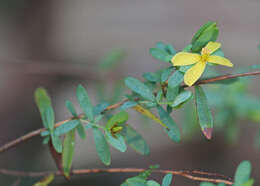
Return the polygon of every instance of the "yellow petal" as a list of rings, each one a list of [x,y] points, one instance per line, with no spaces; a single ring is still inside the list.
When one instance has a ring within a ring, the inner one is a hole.
[[[178,53],[172,58],[171,62],[172,62],[174,66],[182,66],[189,65],[193,64],[197,62],[201,59],[201,56],[199,54],[184,52],[180,52]]]
[[[209,42],[205,47],[206,51],[210,54],[214,52],[221,47],[221,43],[215,42]]]
[[[206,66],[206,63],[201,61],[199,62],[192,67],[185,73],[184,78],[184,83],[188,85],[189,86],[191,86],[199,79],[203,72]]]
[[[217,56],[209,56],[207,60],[208,62],[221,65],[228,66],[228,67],[232,67],[233,65],[229,60],[223,57]]]

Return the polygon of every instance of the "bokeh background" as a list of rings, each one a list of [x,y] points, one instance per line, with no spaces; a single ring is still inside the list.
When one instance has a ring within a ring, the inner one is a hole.
[[[154,46],[157,41],[162,41],[173,44],[176,49],[181,49],[190,42],[193,35],[198,28],[208,21],[216,21],[220,29],[219,41],[223,44],[222,49],[236,67],[257,64],[260,53],[257,48],[260,41],[259,37],[260,25],[260,2],[256,0],[198,0],[194,1],[186,0],[105,0],[65,0],[61,1],[55,0],[36,1],[32,0],[0,0],[0,116],[1,120],[0,129],[0,145],[42,126],[39,113],[34,102],[33,95],[35,89],[40,86],[47,88],[52,98],[57,121],[65,119],[70,116],[65,108],[64,99],[70,99],[76,104],[75,90],[79,82],[83,84],[96,102],[100,99],[100,92],[107,97],[112,97],[115,84],[126,76],[132,76],[140,78],[143,73],[156,70],[165,65],[153,59],[149,54],[149,48]],[[130,149],[125,153],[120,153],[112,149],[112,167],[147,167],[153,164],[160,164],[161,168],[178,170],[183,169],[196,169],[213,172],[218,172],[232,177],[238,163],[246,159],[251,161],[254,167],[253,176],[256,180],[255,186],[260,183],[260,150],[254,147],[254,138],[258,124],[244,120],[237,123],[241,128],[239,140],[235,143],[231,144],[226,141],[221,132],[214,133],[213,139],[209,142],[200,133],[190,140],[175,144],[164,134],[160,127],[139,117],[132,111],[132,116],[130,121],[149,143],[152,155],[145,157],[137,154]],[[29,171],[52,170],[56,169],[47,147],[42,144],[41,137],[34,138],[0,155],[0,168],[5,168]],[[87,132],[88,138],[84,141],[77,139],[74,168],[85,168],[104,167],[98,159],[96,154],[91,132]],[[99,174],[84,176],[75,176],[69,183],[62,178],[57,179],[50,185],[118,185],[127,177],[134,174]],[[101,70],[99,63],[105,53],[118,48],[123,49],[125,55],[114,70]],[[174,177],[174,185],[199,185],[199,183],[179,177]],[[259,97],[259,77],[255,77],[249,93]],[[0,185],[10,185],[15,182],[16,178],[0,175]],[[178,114],[173,114],[180,126],[182,122]],[[30,180],[23,181],[23,185],[30,185]],[[160,180],[161,175],[153,175],[155,179]]]

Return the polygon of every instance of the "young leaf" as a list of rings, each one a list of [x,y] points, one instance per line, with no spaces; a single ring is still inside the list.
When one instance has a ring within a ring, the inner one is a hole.
[[[62,164],[65,177],[69,179],[70,175],[70,171],[72,164],[73,157],[74,153],[75,141],[75,129],[73,129],[65,135],[64,143],[63,143],[62,160]]]
[[[177,107],[188,101],[192,96],[192,92],[191,91],[187,91],[185,90],[183,91],[178,95],[176,97],[173,103],[173,104],[170,105],[173,107]]]
[[[244,182],[245,183],[249,180],[251,172],[251,163],[248,161],[244,161],[242,162],[241,162],[237,168],[235,175],[234,182],[234,186],[244,186]]]
[[[124,140],[123,136],[119,134],[115,134],[113,137],[109,131],[105,131],[105,137],[108,143],[116,149],[120,151],[121,152],[125,152],[127,148],[127,147]]]
[[[86,137],[85,129],[83,125],[82,124],[81,122],[76,128],[79,136],[80,136],[81,139],[85,139]]]
[[[96,150],[99,157],[102,162],[106,165],[110,165],[111,161],[111,157],[109,147],[106,141],[102,132],[97,128],[92,127],[94,128],[92,128],[93,132],[94,140],[96,146]]]
[[[176,124],[172,118],[161,106],[157,106],[157,108],[161,121],[166,125],[168,129],[165,129],[165,131],[168,135],[170,138],[171,139],[175,142],[179,142],[181,137],[179,128],[178,128]]]
[[[76,95],[77,93],[77,98],[80,106],[90,121],[93,121],[94,118],[93,107],[91,103],[90,99],[87,92],[83,86],[81,85],[80,84],[77,88]]]
[[[55,129],[54,134],[57,136],[59,136],[68,132],[77,127],[80,123],[80,121],[78,120],[71,120],[61,125]]]
[[[170,185],[172,181],[172,174],[168,173],[170,174],[166,174],[163,179],[162,184],[162,186],[170,186]]]
[[[128,125],[126,125],[123,129],[121,133],[123,136],[127,144],[137,152],[143,155],[147,155],[150,154],[149,146],[147,144],[141,135],[134,129]]]
[[[54,127],[54,123],[55,119],[54,115],[54,111],[52,107],[51,100],[47,93],[45,89],[41,88],[37,88],[34,95],[36,103],[40,112],[42,121],[45,128],[50,129],[50,131],[53,131]]]
[[[196,109],[199,122],[203,133],[207,139],[211,139],[212,135],[213,127],[213,121],[211,112],[208,106],[207,99],[207,98],[203,90],[200,86],[195,86],[195,95]]]
[[[71,101],[67,100],[66,100],[65,104],[67,108],[70,112],[72,115],[72,116],[77,117],[77,114],[74,106]]]
[[[125,83],[127,87],[128,87],[134,92],[142,96],[142,97],[151,101],[154,101],[155,99],[154,95],[153,94],[149,88],[144,84],[140,81],[139,80],[132,77],[128,77],[125,79]]]
[[[119,111],[121,112],[117,113],[110,118],[106,124],[106,127],[109,131],[114,125],[118,125],[124,123],[128,120],[128,113],[124,111]]]
[[[33,185],[34,186],[48,186],[54,179],[54,174],[51,174],[47,176],[42,179],[38,182]]]
[[[154,58],[164,62],[170,62],[170,61],[172,57],[173,56],[164,51],[160,49],[156,48],[150,48],[149,52],[151,56],[155,57]]]
[[[146,109],[140,105],[135,105],[137,106],[132,107],[133,109],[145,116],[153,120],[158,123],[165,128],[167,128],[167,126],[157,117],[151,112],[147,109]]]
[[[53,146],[57,153],[61,153],[62,151],[62,143],[59,137],[60,136],[57,136],[53,133],[51,133],[51,142]]]

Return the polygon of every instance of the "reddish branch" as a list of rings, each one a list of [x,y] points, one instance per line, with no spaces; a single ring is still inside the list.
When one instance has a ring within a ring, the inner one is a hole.
[[[206,178],[194,176],[190,175],[195,173],[195,172],[180,171],[162,170],[155,170],[152,172],[163,173],[171,173],[175,175],[179,175],[193,180],[204,181],[212,182],[216,183],[220,183],[222,182],[228,184],[226,185],[230,185],[233,183],[230,181],[218,179]],[[8,150],[13,147],[33,137],[38,135],[42,132],[46,130],[45,128],[41,128],[39,129],[31,132],[14,140],[7,143],[0,147],[0,153],[1,153]],[[260,75],[260,71],[254,71],[256,72],[240,73],[241,74],[227,75],[219,76],[198,81],[198,82],[193,85],[207,84],[223,80],[230,79],[247,76],[253,76]],[[109,173],[115,172],[119,173],[120,172],[141,172],[145,170],[143,169],[133,169],[129,168],[121,169],[112,168],[110,169],[90,169],[74,170],[73,169],[72,174],[85,174],[92,173],[111,172]],[[2,169],[0,169],[0,173],[3,174],[17,176],[46,176],[44,175],[51,173],[49,172],[28,172],[14,171]],[[111,110],[119,107],[128,100],[126,98],[125,100],[109,106],[105,111]],[[69,118],[69,119],[55,123],[55,127],[57,127],[69,121],[74,118]],[[62,175],[62,173],[58,171],[59,172],[55,172],[56,175]],[[198,171],[196,173],[197,174],[203,175],[202,172]],[[182,87],[186,88],[187,86],[186,85],[182,85]],[[205,173],[205,175],[210,175],[209,173]],[[81,114],[79,117],[82,116]]]
[[[225,183],[227,185],[231,185],[234,183],[229,179],[208,178],[206,177],[196,176],[193,174],[212,176],[212,175],[217,176],[224,177],[224,176],[213,173],[209,173],[198,171],[183,171],[163,170],[154,170],[151,172],[156,173],[168,174],[169,173],[175,175],[184,177],[193,180],[203,182],[221,183]],[[137,168],[109,168],[107,169],[76,169],[71,171],[72,176],[73,175],[78,175],[96,173],[139,173],[144,171],[147,169]],[[57,176],[61,176],[64,174],[60,171],[52,172],[47,171],[45,172],[28,172],[18,171],[12,170],[0,169],[0,174],[19,177],[42,177],[48,175],[52,173],[56,175]]]

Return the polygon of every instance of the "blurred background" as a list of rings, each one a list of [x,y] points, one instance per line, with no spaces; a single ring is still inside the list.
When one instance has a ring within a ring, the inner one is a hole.
[[[259,22],[260,16],[259,12],[260,2],[256,0],[219,0],[215,1],[199,0],[194,1],[184,0],[144,0],[140,1],[132,0],[85,0],[69,1],[47,0],[43,1],[27,0],[0,0],[0,116],[1,120],[0,129],[0,146],[5,143],[38,128],[42,127],[40,116],[34,102],[33,95],[35,89],[40,86],[45,87],[52,98],[57,121],[63,120],[71,116],[65,108],[64,100],[69,99],[76,104],[75,87],[80,83],[86,87],[95,103],[103,99],[108,100],[112,103],[121,99],[126,92],[120,80],[127,76],[132,76],[141,79],[144,72],[154,71],[166,65],[153,59],[149,54],[149,49],[158,41],[170,42],[178,51],[189,43],[194,33],[198,30],[200,26],[209,21],[216,21],[220,29],[219,41],[222,43],[225,54],[237,68],[259,63],[260,52],[258,51],[260,26]],[[140,117],[135,112],[131,111],[130,122],[143,136],[150,146],[151,154],[147,157],[139,155],[130,149],[125,153],[121,153],[111,148],[112,156],[112,167],[147,167],[154,164],[160,164],[161,169],[170,169],[177,170],[184,169],[217,172],[232,177],[238,164],[243,160],[250,160],[253,165],[253,176],[256,180],[255,185],[260,182],[260,151],[256,148],[255,141],[259,124],[251,120],[245,119],[235,121],[236,128],[240,129],[237,138],[231,142],[226,137],[222,130],[216,130],[211,141],[207,141],[198,128],[190,139],[188,134],[180,144],[175,144],[164,134],[159,125]],[[0,155],[0,168],[4,168],[28,171],[55,170],[55,165],[46,146],[42,145],[42,139],[38,136]],[[93,168],[104,167],[96,155],[91,132],[87,132],[87,140],[77,139],[74,168]],[[69,183],[62,178],[57,179],[50,185],[119,185],[126,178],[135,174],[95,174],[97,175],[75,176]],[[249,95],[259,97],[259,77],[254,77],[247,89]],[[192,186],[199,183],[179,177],[174,177],[174,185]],[[104,56],[112,54],[116,56],[117,64],[108,69]],[[15,182],[16,178],[0,175],[0,185],[10,185]],[[181,128],[185,122],[178,111],[172,115]],[[22,180],[21,185],[31,185],[31,180]],[[162,175],[152,175],[157,180],[161,180]],[[118,93],[114,97],[114,89]],[[223,73],[231,72],[224,69]]]

